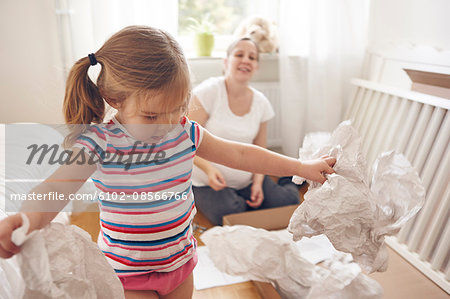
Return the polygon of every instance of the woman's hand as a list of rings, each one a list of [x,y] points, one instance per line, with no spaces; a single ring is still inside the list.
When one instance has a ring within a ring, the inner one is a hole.
[[[9,258],[16,254],[20,251],[20,247],[16,246],[11,239],[12,232],[17,228],[19,228],[22,224],[22,218],[20,214],[16,214],[3,219],[0,223],[0,258]]]
[[[211,188],[216,191],[222,190],[223,188],[227,187],[227,185],[223,176],[221,172],[216,168],[212,166],[210,166],[207,173],[208,177],[208,183]]]
[[[262,203],[264,199],[264,197],[262,185],[261,183],[253,183],[251,189],[251,195],[250,199],[252,200],[247,200],[246,202],[250,207],[254,208],[258,208]]]
[[[313,181],[319,182],[323,184],[326,180],[325,174],[331,174],[335,172],[332,168],[336,162],[335,158],[327,156],[322,156],[321,158],[312,160],[302,161],[302,167],[300,176]]]

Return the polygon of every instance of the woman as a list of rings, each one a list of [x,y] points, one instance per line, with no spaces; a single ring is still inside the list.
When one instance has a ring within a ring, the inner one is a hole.
[[[225,71],[223,77],[210,78],[194,89],[189,114],[189,118],[199,123],[209,131],[217,136],[230,140],[254,144],[266,148],[267,121],[273,117],[274,113],[269,101],[262,93],[249,86],[249,82],[257,70],[259,61],[259,52],[256,44],[248,38],[242,38],[232,43],[227,50],[227,57],[224,61]],[[298,188],[288,179],[284,179],[278,184],[261,174],[255,174],[233,169],[196,157],[194,161],[195,165],[193,172],[193,190],[197,208],[215,225],[221,225],[223,216],[229,214],[243,212],[251,209],[266,208],[295,204],[299,202]]]

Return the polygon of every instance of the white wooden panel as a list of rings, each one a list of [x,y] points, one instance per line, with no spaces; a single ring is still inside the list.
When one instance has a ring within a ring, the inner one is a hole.
[[[373,126],[373,120],[375,112],[379,107],[379,103],[381,95],[382,94],[378,92],[374,92],[369,100],[368,106],[367,106],[365,115],[361,126],[359,130],[359,133],[361,137],[362,144],[366,143],[367,137],[367,132],[369,128],[369,127]]]
[[[447,181],[447,187],[445,192],[440,194],[434,191],[430,194],[430,198],[434,198],[438,196],[443,196],[439,206],[437,210],[437,214],[432,218],[432,222],[428,231],[424,238],[423,245],[419,253],[421,259],[428,260],[432,252],[435,248],[438,241],[441,236],[440,234],[447,223],[449,215],[448,214],[450,210],[450,185]],[[441,167],[439,174],[447,174],[447,168]],[[438,191],[438,188],[434,189]]]
[[[416,154],[421,144],[422,144],[425,132],[433,111],[433,107],[429,105],[423,105],[419,115],[417,122],[414,127],[411,137],[411,139],[406,148],[404,154],[407,159],[408,159],[418,172],[420,172],[416,166]],[[411,219],[405,224],[397,236],[400,242],[406,242],[412,228],[415,222],[415,219]]]
[[[380,140],[379,144],[374,144],[374,149],[375,157],[379,155],[382,151],[390,150],[388,142],[388,137],[387,137],[390,133],[394,124],[398,112],[400,108],[400,101],[398,97],[394,96],[390,96],[388,100],[388,108],[384,117],[384,121],[383,126],[380,133],[382,134]],[[372,159],[367,161],[372,161]]]
[[[409,161],[413,163],[418,148],[423,139],[424,134],[432,113],[433,108],[428,105],[424,105],[419,115],[419,117],[413,131],[410,142],[408,144],[405,153],[405,155]]]
[[[398,98],[399,104],[399,109],[396,114],[393,122],[391,127],[390,128],[386,137],[385,149],[388,150],[394,149],[398,151],[398,146],[397,141],[398,135],[400,131],[402,128],[407,116],[408,101],[402,98]]]
[[[344,116],[344,120],[346,120],[351,119],[354,114],[355,116],[356,108],[356,107],[358,103],[357,99],[363,91],[361,87],[355,86],[353,90],[352,89],[352,94],[350,99],[352,99],[348,106],[348,108]]]
[[[366,90],[365,92],[365,96],[360,100],[361,104],[359,106],[357,112],[356,110],[355,120],[353,126],[359,131],[362,124],[366,116],[367,112],[367,108],[370,101],[372,97],[374,92],[371,90]]]
[[[388,238],[387,243],[446,291],[450,291],[449,277],[450,273],[449,257],[450,245],[450,226],[449,221],[450,193],[450,117],[448,111],[450,107],[450,101],[441,98],[391,87],[362,80],[352,80],[354,84],[358,86],[354,101],[358,99],[358,103],[353,103],[348,113],[355,121],[355,128],[360,131],[363,140],[362,151],[366,155],[369,166],[377,155],[386,150],[393,149],[403,153],[420,174],[427,192],[425,205],[415,218],[404,226],[396,238]]]
[[[365,141],[362,145],[362,152],[367,155],[367,158],[371,160],[375,154],[374,152],[372,155],[372,144],[379,144],[379,139],[381,135],[379,131],[383,121],[383,116],[385,115],[388,105],[387,106],[389,94],[382,94],[380,99],[378,108],[376,110],[373,121],[372,125],[369,127],[369,131],[367,132]]]
[[[410,101],[406,100],[409,104],[409,106],[407,112],[407,116],[405,121],[401,126],[401,132],[398,139],[396,149],[397,147],[398,152],[402,152],[401,153],[405,152],[406,147],[411,137],[413,130],[415,124],[417,120],[417,118],[421,104],[416,102],[412,102],[412,104]]]
[[[274,118],[269,120],[267,126],[267,147],[278,147],[282,145],[281,122],[282,118],[281,103],[280,90],[280,86],[279,82],[274,81],[272,82],[251,82],[251,86],[263,93],[268,99],[271,104],[275,114]]]
[[[450,263],[448,263],[446,268],[445,271],[445,279],[448,281],[450,281]],[[448,290],[447,292],[449,292]]]
[[[414,160],[414,165],[417,171],[422,175],[422,170],[425,162],[431,150],[431,147],[436,137],[436,135],[439,129],[445,114],[445,110],[437,107],[434,111],[426,129],[424,136],[419,146],[416,156]]]
[[[414,167],[416,167],[416,154],[423,140],[424,134],[425,132],[433,111],[433,107],[429,105],[423,105],[417,122],[414,128],[412,136],[410,142],[409,142],[405,151],[405,157],[411,162]],[[400,242],[406,242],[408,237],[411,230],[414,225],[416,219],[412,219],[406,223],[397,236]],[[415,169],[420,173],[421,170]]]
[[[447,224],[439,240],[436,251],[432,258],[431,263],[431,268],[434,270],[439,271],[443,268],[443,262],[445,261],[449,254],[450,250],[450,219],[447,219]]]
[[[367,92],[367,89],[360,87],[359,86],[356,96],[355,101],[355,105],[353,105],[351,113],[350,118],[354,119],[360,106],[361,106],[362,101],[365,96]]]
[[[419,245],[423,237],[430,220],[435,216],[436,209],[440,201],[445,201],[438,195],[442,195],[443,190],[449,181],[448,172],[450,165],[450,155],[447,155],[442,162],[442,166],[439,171],[440,177],[436,176],[435,181],[435,186],[430,191],[427,195],[425,203],[418,215],[416,217],[416,222],[414,226],[411,231],[411,236],[407,242],[407,243],[411,250],[415,251],[419,249]],[[435,191],[434,188],[439,188]],[[448,198],[444,200],[449,200]]]
[[[442,157],[444,152],[449,145],[450,123],[450,114],[447,110],[444,121],[440,127],[439,132],[436,138],[432,148],[429,154],[425,165],[421,175],[422,182],[427,190],[431,182],[435,176],[434,173],[444,157]]]

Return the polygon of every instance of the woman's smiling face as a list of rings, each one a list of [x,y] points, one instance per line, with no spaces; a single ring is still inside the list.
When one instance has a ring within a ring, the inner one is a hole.
[[[236,45],[225,60],[225,77],[231,77],[237,80],[242,80],[249,81],[252,77],[258,68],[258,51],[255,44],[249,40],[240,40]]]

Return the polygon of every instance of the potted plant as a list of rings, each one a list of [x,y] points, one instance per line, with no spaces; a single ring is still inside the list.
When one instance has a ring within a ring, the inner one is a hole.
[[[209,14],[206,14],[198,20],[194,18],[188,18],[192,23],[188,28],[195,33],[195,46],[196,52],[198,56],[211,56],[212,51],[214,47],[214,33],[216,26],[212,21]]]

